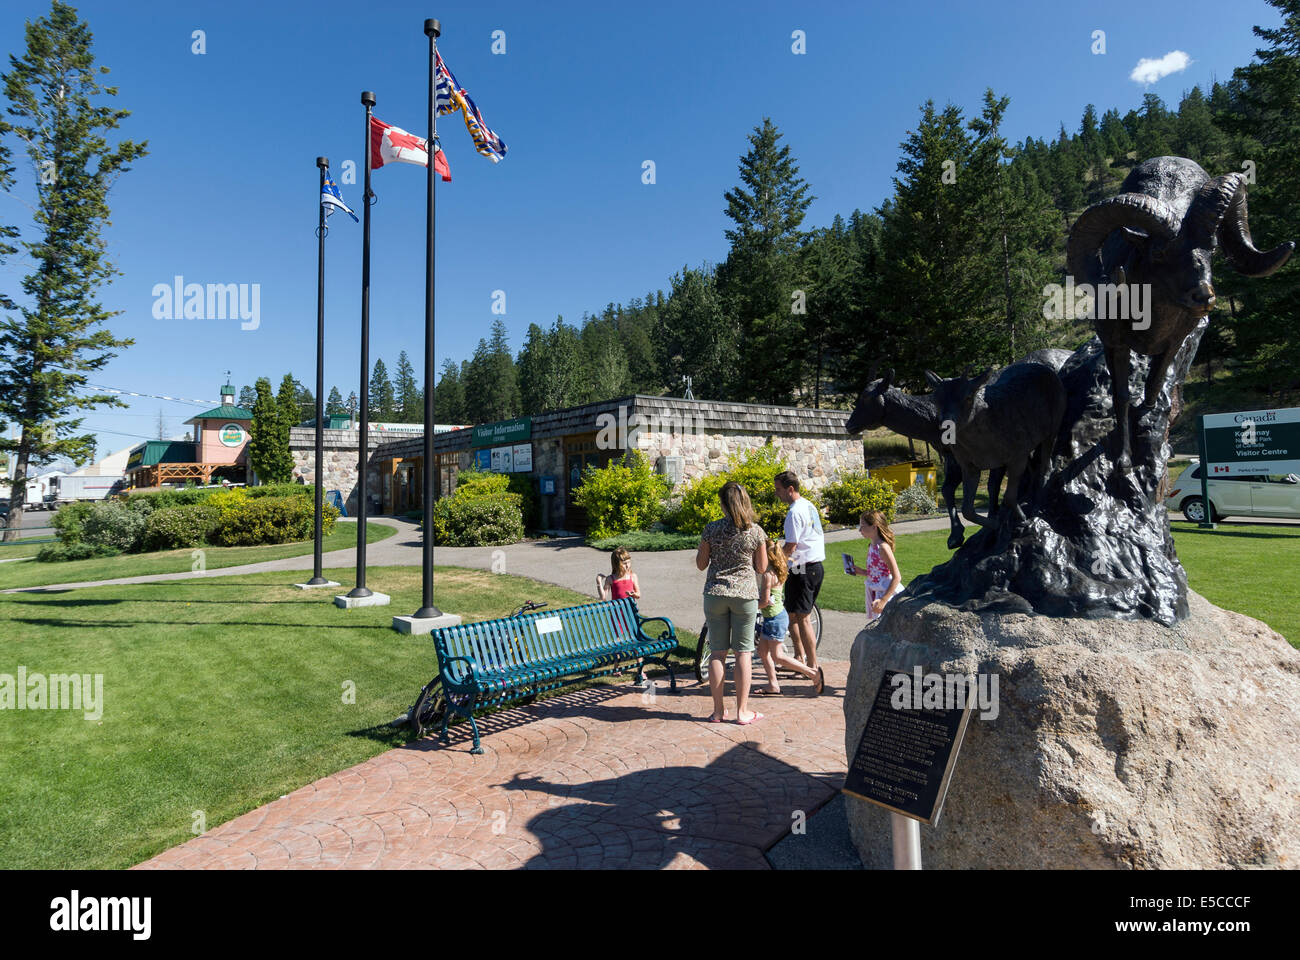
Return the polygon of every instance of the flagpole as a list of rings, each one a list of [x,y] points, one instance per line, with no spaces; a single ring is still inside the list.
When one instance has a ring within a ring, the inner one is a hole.
[[[426,220],[425,349],[424,371],[423,506],[424,517],[422,545],[422,605],[413,616],[419,620],[441,617],[443,612],[435,606],[433,598],[434,574],[434,547],[431,521],[435,495],[435,417],[434,400],[435,378],[435,226],[436,84],[436,44],[441,31],[438,19],[425,19],[423,29],[429,40],[428,141]]]
[[[307,582],[307,586],[324,586],[330,583],[323,577],[322,564],[323,554],[322,537],[323,485],[323,409],[324,311],[323,301],[324,291],[326,218],[326,205],[318,201],[319,214],[318,231],[318,292],[315,413],[315,474],[313,577]],[[320,194],[324,193],[329,161],[327,157],[316,157],[316,164],[319,170]]]
[[[365,116],[363,218],[360,367],[358,494],[357,499],[357,533],[355,587],[345,596],[354,600],[371,597],[373,592],[366,587],[366,557],[368,500],[369,352],[370,235],[371,230],[371,118],[376,99],[374,92],[363,91],[360,98],[366,109]]]

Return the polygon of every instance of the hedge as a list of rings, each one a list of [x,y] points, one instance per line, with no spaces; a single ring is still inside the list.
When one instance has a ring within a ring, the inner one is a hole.
[[[314,504],[310,498],[281,496],[252,499],[240,504],[230,504],[224,509],[217,507],[215,524],[211,534],[212,541],[222,546],[236,546],[285,543],[310,539],[314,534]],[[328,535],[339,512],[333,506],[325,505],[322,516],[322,532]]]
[[[885,515],[887,521],[892,522],[894,515],[896,494],[893,485],[884,479],[872,477],[864,470],[843,473],[833,482],[824,487],[817,498],[831,522],[853,526],[858,525],[861,513],[870,510],[881,510]]]
[[[664,514],[663,502],[671,488],[666,478],[655,474],[648,459],[638,451],[629,451],[622,461],[612,461],[604,468],[589,467],[583,472],[581,484],[574,494],[574,502],[586,510],[588,521],[587,539],[591,541],[604,539],[633,531],[646,530]]]
[[[201,546],[207,542],[217,526],[218,514],[216,508],[201,503],[183,506],[157,509],[148,517],[144,537],[145,549],[159,550]]]
[[[430,526],[435,544],[453,546],[477,546],[502,545],[518,542],[525,535],[518,494],[502,493],[492,496],[477,496],[461,497],[458,490],[456,495],[438,500],[431,511]]]
[[[718,496],[723,484],[733,480],[745,486],[755,509],[756,520],[770,537],[780,538],[783,534],[787,506],[776,497],[774,477],[788,468],[773,445],[769,444],[740,456],[731,455],[727,471],[699,476],[685,485],[680,501],[668,514],[666,522],[681,533],[700,534],[707,523],[722,518],[723,513]]]

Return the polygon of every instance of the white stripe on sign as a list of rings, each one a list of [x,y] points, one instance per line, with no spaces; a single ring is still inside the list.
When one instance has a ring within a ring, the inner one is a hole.
[[[562,630],[561,619],[557,616],[540,618],[536,622],[536,627],[539,634],[546,634]]]

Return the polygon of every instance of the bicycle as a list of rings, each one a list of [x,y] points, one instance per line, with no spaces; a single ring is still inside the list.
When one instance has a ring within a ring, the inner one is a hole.
[[[424,732],[441,723],[447,709],[447,694],[444,692],[440,672],[421,691],[415,703],[405,718],[414,730],[417,737],[423,736]],[[530,600],[516,608],[509,616],[514,617],[545,607],[549,603]],[[516,635],[511,637],[511,647],[518,658],[522,659],[523,652],[520,647],[520,637]],[[533,693],[519,701],[522,706],[535,702],[537,694]],[[463,706],[465,699],[454,699],[455,706]]]
[[[698,682],[703,683],[707,678],[707,664],[709,659],[707,641],[707,621],[700,630],[694,662],[694,670]],[[819,648],[822,631],[822,621],[819,607],[814,603],[809,616],[809,621],[812,626],[814,635],[814,649]],[[761,636],[761,628],[763,619],[760,614],[755,621],[755,647]],[[752,655],[757,659],[757,651]]]

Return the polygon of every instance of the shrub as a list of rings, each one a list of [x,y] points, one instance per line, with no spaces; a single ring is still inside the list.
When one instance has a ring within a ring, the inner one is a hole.
[[[435,544],[454,546],[480,546],[509,544],[522,540],[524,533],[522,515],[517,495],[506,492],[493,496],[477,496],[461,497],[458,490],[456,495],[438,500],[431,512],[430,525]]]
[[[204,502],[209,497],[218,491],[211,489],[204,489],[191,487],[173,489],[164,489],[128,494],[127,503],[133,507],[137,504],[146,503],[157,509],[169,508]]]
[[[145,529],[144,540],[146,549],[157,550],[199,546],[205,543],[216,528],[218,513],[215,508],[205,504],[191,504],[183,506],[158,509],[149,514]]]
[[[84,522],[92,506],[90,502],[76,502],[59,507],[54,513],[49,524],[55,529],[57,538],[64,544],[69,545],[82,542],[84,531]]]
[[[824,487],[820,494],[819,500],[831,522],[849,525],[856,525],[862,512],[869,510],[881,510],[889,522],[893,519],[896,495],[893,486],[888,481],[870,476],[865,470],[842,473],[836,480]]]
[[[254,545],[283,543],[310,539],[314,533],[314,504],[310,498],[290,496],[249,498],[233,498],[220,504],[209,504],[216,509],[216,521],[210,538],[218,544],[228,546]],[[339,511],[325,504],[322,516],[322,534],[329,534]],[[231,494],[238,491],[226,491]]]
[[[34,559],[39,562],[56,562],[87,559],[97,557],[118,555],[119,551],[105,546],[78,541],[49,543],[41,547]]]
[[[218,525],[223,525],[230,522],[246,507],[250,500],[245,488],[232,488],[228,490],[215,491],[207,498],[206,505],[216,510]]]
[[[584,472],[581,485],[574,494],[574,502],[586,510],[589,524],[587,536],[589,541],[603,539],[636,530],[645,530],[663,514],[663,501],[670,489],[667,479],[654,473],[647,457],[638,451],[631,451],[620,461],[612,461],[604,468],[588,467]]]
[[[279,483],[251,487],[235,488],[243,490],[248,498],[255,499],[266,497],[305,497],[314,502],[314,485],[310,485],[294,483]]]
[[[939,510],[930,489],[919,479],[909,487],[898,494],[895,501],[895,507],[898,512],[924,514],[934,513]]]
[[[738,456],[734,455],[729,459],[727,471],[698,477],[685,485],[679,502],[669,513],[667,520],[679,532],[699,535],[707,523],[723,516],[718,494],[724,483],[734,480],[746,487],[755,509],[756,520],[769,536],[778,538],[782,535],[787,507],[775,496],[774,477],[788,467],[771,444]]]
[[[89,544],[110,548],[116,551],[127,552],[139,549],[142,545],[147,516],[144,510],[131,508],[121,500],[92,503],[82,524],[82,540]]]

